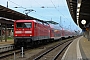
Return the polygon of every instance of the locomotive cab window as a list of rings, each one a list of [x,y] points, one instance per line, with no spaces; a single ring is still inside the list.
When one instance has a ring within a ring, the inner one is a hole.
[[[22,27],[27,28],[31,28],[32,27],[32,23],[24,23],[24,26]]]
[[[31,28],[32,27],[32,23],[16,23],[16,27],[19,28]]]
[[[23,27],[23,23],[16,23],[16,27],[18,28],[22,28]]]

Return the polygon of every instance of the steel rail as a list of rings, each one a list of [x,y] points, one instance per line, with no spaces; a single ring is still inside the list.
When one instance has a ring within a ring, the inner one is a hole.
[[[63,51],[72,41],[70,42],[61,49],[58,53],[52,60],[56,60]]]
[[[32,60],[38,60],[39,59],[51,51],[63,44],[69,41],[71,40],[69,40],[64,42],[63,42],[50,49],[43,53],[37,57]]]

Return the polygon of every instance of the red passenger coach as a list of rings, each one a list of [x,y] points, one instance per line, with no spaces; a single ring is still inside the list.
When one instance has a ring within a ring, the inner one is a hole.
[[[50,28],[49,24],[35,20],[16,20],[14,23],[14,42],[15,46],[26,46],[24,47],[30,46],[31,43],[31,45],[34,44],[36,42],[40,43],[43,39],[44,40],[47,41],[44,39],[50,39]]]

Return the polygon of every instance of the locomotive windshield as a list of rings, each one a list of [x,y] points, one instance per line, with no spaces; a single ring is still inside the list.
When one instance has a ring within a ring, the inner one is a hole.
[[[16,23],[16,27],[19,28],[31,28],[32,27],[32,23]]]

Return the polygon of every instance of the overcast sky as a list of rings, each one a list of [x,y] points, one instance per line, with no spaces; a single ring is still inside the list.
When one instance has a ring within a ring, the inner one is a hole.
[[[7,7],[7,1],[8,1],[8,8],[15,10],[24,14],[25,14],[25,10],[27,9],[31,9],[35,10],[31,12],[27,15],[40,19],[45,20],[52,20],[60,23],[62,27],[66,28],[65,29],[80,30],[79,26],[78,28],[77,26],[74,22],[73,19],[72,19],[67,6],[66,0],[5,0],[0,0],[0,5],[2,5],[6,7]],[[20,8],[13,8],[15,7],[22,7]],[[43,7],[45,8],[40,8]],[[60,21],[61,19],[61,23]]]

